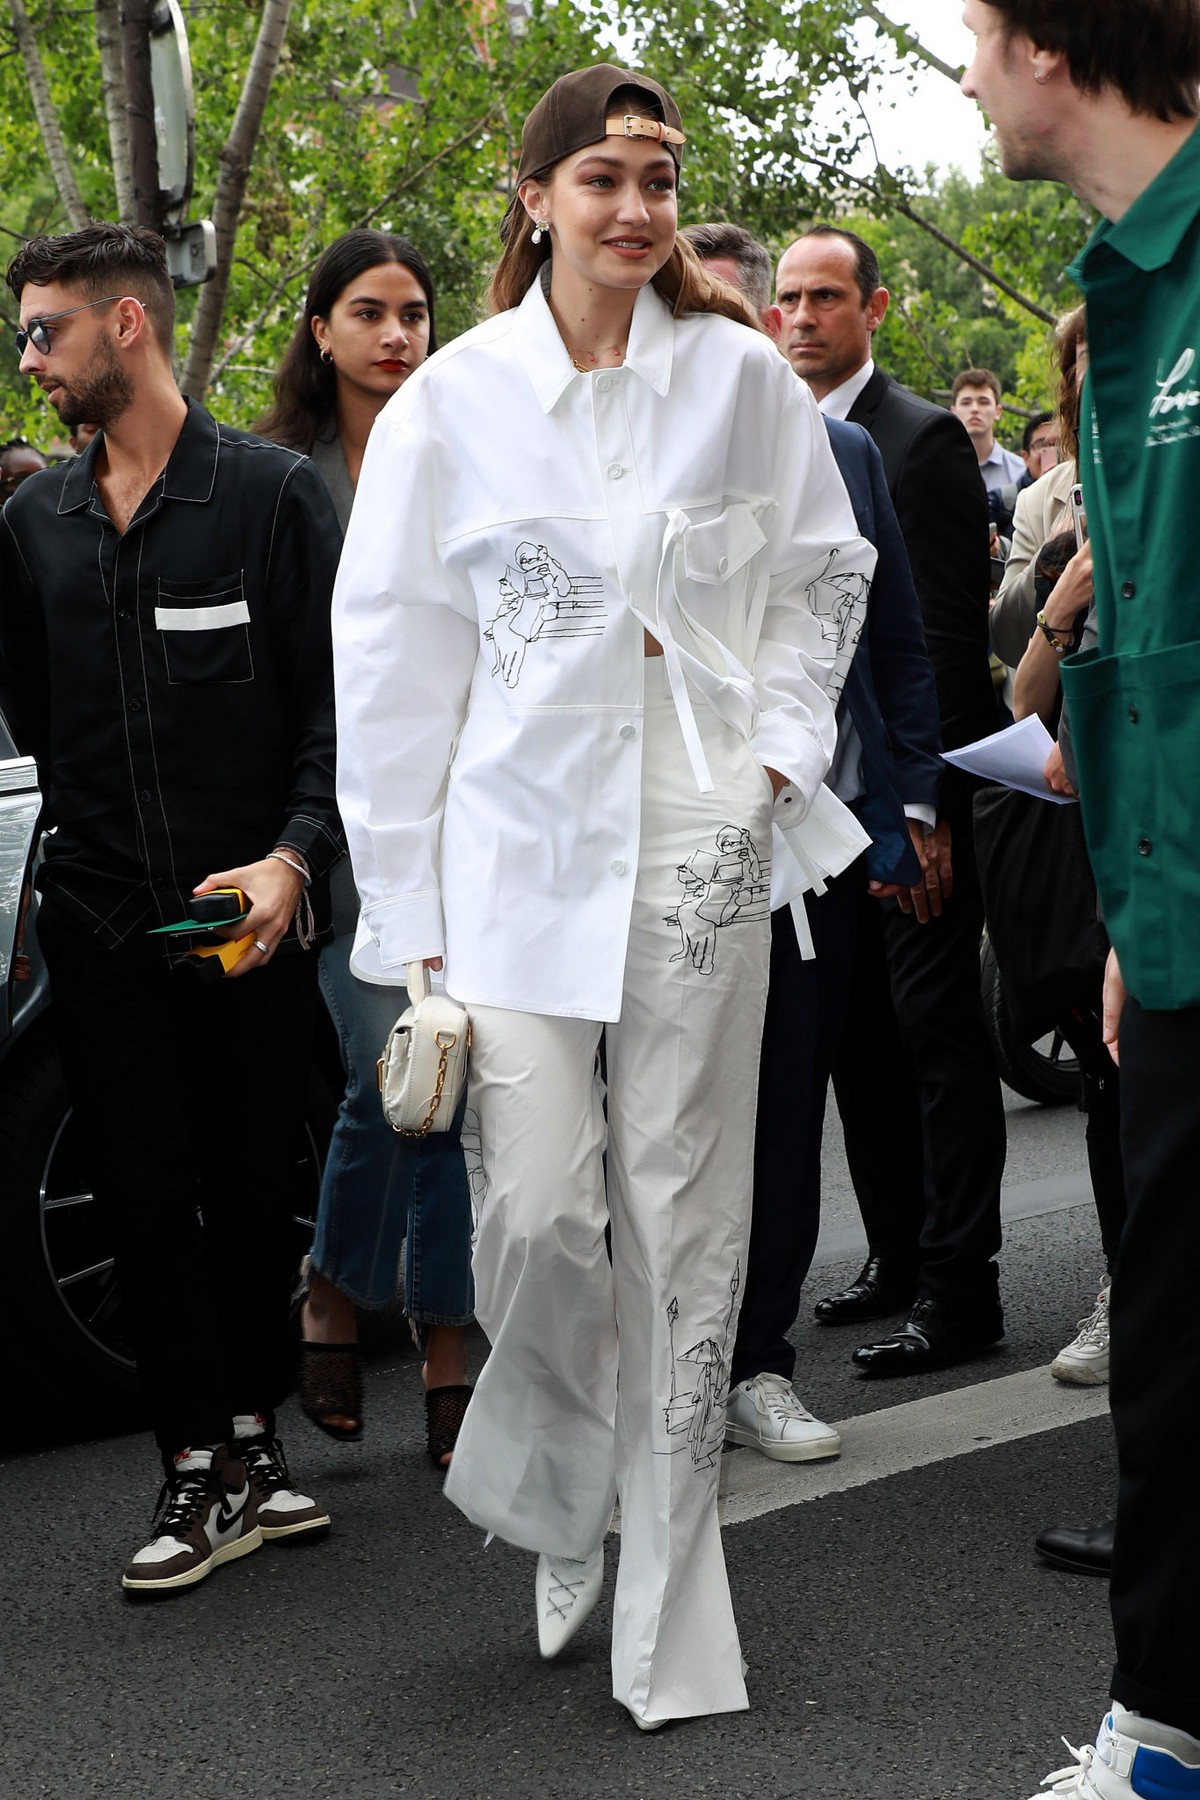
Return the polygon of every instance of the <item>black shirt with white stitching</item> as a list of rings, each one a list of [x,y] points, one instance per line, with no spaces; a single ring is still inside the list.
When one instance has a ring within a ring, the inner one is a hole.
[[[48,837],[39,883],[112,945],[150,924],[184,916],[192,887],[210,873],[259,860],[277,845],[292,847],[308,862],[320,924],[325,874],[345,851],[334,795],[335,735],[329,614],[342,533],[324,484],[305,457],[217,424],[192,401],[170,459],[122,535],[109,518],[94,477],[100,437],[78,458],[26,481],[0,517],[0,702],[19,748],[37,757]]]

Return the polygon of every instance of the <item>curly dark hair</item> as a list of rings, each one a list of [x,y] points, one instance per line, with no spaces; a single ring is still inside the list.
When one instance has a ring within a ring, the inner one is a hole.
[[[148,228],[109,222],[96,222],[69,233],[36,236],[27,240],[9,263],[5,282],[18,302],[26,285],[44,286],[56,283],[77,289],[95,300],[110,293],[137,298],[144,307],[159,345],[171,355],[175,320],[175,297],[162,236]]]

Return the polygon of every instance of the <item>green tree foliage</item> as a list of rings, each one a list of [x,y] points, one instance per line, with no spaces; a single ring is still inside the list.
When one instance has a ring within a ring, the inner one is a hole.
[[[1050,407],[1055,389],[1051,371],[1052,327],[1006,296],[998,287],[902,212],[874,207],[855,216],[854,227],[875,246],[893,302],[877,340],[879,360],[900,379],[929,397],[943,397],[958,370],[972,366],[989,367],[999,376],[1006,401],[1019,414]],[[940,181],[927,171],[928,193],[914,202],[914,209],[985,264],[998,271],[1049,314],[1056,317],[1079,302],[1064,269],[1090,232],[1092,220],[1080,203],[1058,184],[1042,182],[1015,184],[987,165],[974,183],[956,169]]]
[[[665,0],[653,11],[618,0],[296,0],[238,223],[227,302],[210,350],[198,359],[217,408],[230,422],[248,424],[262,408],[317,253],[339,232],[362,223],[402,231],[423,249],[435,276],[443,342],[473,322],[509,198],[522,118],[538,94],[561,72],[604,55],[650,69],[677,95],[689,135],[681,210],[684,221],[725,217],[745,223],[777,251],[812,218],[848,212],[878,244],[896,301],[881,349],[897,372],[925,392],[944,385],[971,352],[987,359],[1021,395],[1032,383],[1022,358],[1033,322],[886,203],[878,183],[865,197],[850,175],[867,137],[854,99],[896,61],[888,45],[864,50],[858,0]],[[993,174],[977,186],[952,176],[921,202],[948,233],[994,257],[1054,309],[1061,237],[1077,229],[1056,190],[1016,190]],[[92,11],[53,0],[25,0],[76,180],[94,216],[113,216],[116,204]],[[211,211],[239,95],[258,29],[263,0],[183,0],[196,87],[197,174],[192,217]],[[32,230],[68,226],[55,198],[16,43],[0,29],[0,229],[10,244]],[[14,367],[0,360],[0,406],[6,426],[47,438],[44,404]],[[196,368],[195,291],[180,295],[179,364]],[[813,106],[833,87],[842,106],[813,125]],[[15,328],[14,308],[5,294],[0,315]]]

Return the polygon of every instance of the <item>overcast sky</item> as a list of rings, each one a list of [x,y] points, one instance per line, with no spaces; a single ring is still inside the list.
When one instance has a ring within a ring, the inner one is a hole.
[[[928,161],[943,169],[957,166],[973,177],[978,173],[980,153],[988,137],[978,107],[963,97],[946,77],[932,69],[919,74],[916,97],[909,96],[907,81],[900,79],[863,102],[883,161],[887,166],[903,161],[920,171]],[[955,68],[971,60],[973,40],[962,24],[959,0],[877,0],[883,10],[897,22],[908,26],[929,49]],[[864,28],[874,36],[873,26]]]

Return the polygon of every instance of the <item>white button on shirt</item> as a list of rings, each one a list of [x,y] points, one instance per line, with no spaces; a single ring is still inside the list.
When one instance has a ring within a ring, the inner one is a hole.
[[[813,400],[766,337],[712,314],[675,320],[652,288],[638,294],[624,366],[595,377],[575,372],[537,282],[520,307],[469,331],[419,369],[380,413],[367,448],[334,596],[340,800],[364,915],[354,966],[375,979],[402,979],[405,962],[445,953],[447,988],[464,1002],[605,1020],[619,1017],[633,883],[602,878],[627,875],[639,817],[644,631],[658,638],[699,788],[710,784],[692,710],[708,704],[745,739],[753,757],[791,778],[793,815],[814,801],[835,746],[834,718],[823,690],[839,647],[835,613],[847,592],[867,589],[875,553],[860,537]]]

